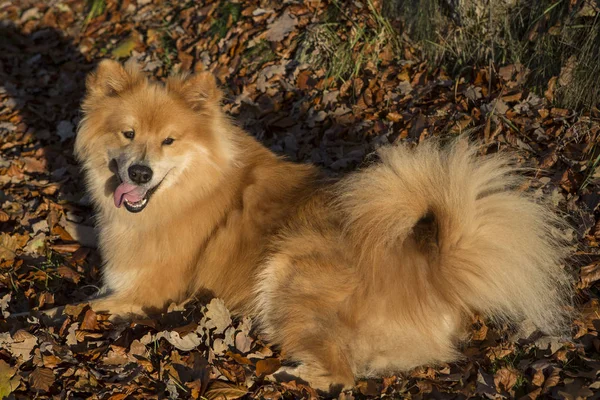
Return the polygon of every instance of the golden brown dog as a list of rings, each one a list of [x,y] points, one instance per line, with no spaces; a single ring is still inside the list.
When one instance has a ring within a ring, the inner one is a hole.
[[[569,281],[561,265],[566,249],[553,232],[558,223],[554,214],[514,188],[518,182],[514,169],[504,156],[477,157],[475,149],[462,140],[443,148],[431,140],[412,150],[405,146],[382,148],[379,163],[331,184],[324,184],[313,166],[290,163],[276,156],[229,121],[220,108],[220,92],[211,73],[170,77],[164,85],[150,81],[132,65],[124,67],[113,61],[103,61],[88,79],[82,119],[76,141],[76,154],[85,169],[88,187],[97,210],[101,252],[105,262],[103,295],[94,301],[93,307],[119,315],[140,314],[206,290],[223,299],[232,311],[253,315],[273,342],[301,364],[290,372],[325,390],[332,384],[352,385],[356,376],[370,376],[460,358],[456,345],[465,336],[464,323],[474,311],[498,320],[516,323],[526,319],[548,333],[561,329],[565,323]]]

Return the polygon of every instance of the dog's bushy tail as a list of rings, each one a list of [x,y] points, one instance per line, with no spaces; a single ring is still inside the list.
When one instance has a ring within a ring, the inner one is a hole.
[[[562,332],[565,326],[569,297],[570,280],[562,265],[567,252],[558,227],[564,226],[554,212],[516,188],[521,181],[509,158],[502,155],[476,156],[477,148],[462,139],[442,148],[435,139],[411,149],[406,146],[388,147],[380,150],[380,162],[341,181],[337,188],[337,197],[347,220],[347,231],[366,252],[381,252],[393,246],[397,248],[410,239],[420,251],[433,252],[427,276],[434,276],[440,290],[453,293],[452,300],[469,311],[478,311],[490,317],[510,322],[531,321],[540,329],[549,333]],[[431,246],[420,246],[414,235],[430,235]]]

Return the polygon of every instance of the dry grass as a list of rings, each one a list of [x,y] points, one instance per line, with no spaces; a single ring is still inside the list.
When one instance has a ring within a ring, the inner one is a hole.
[[[558,89],[555,97],[557,105],[577,109],[589,109],[597,105],[600,98],[600,75],[597,61],[600,55],[600,33],[599,8],[593,1],[585,0],[575,3],[564,0],[512,0],[484,1],[466,0],[451,8],[445,0],[392,0],[385,2],[381,13],[388,18],[401,21],[402,28],[414,42],[418,44],[424,58],[436,65],[443,65],[451,74],[473,66],[487,65],[492,62],[496,65],[521,64],[530,69],[529,86],[542,93],[551,77],[560,77]]]
[[[302,63],[309,63],[325,69],[327,78],[344,81],[360,74],[368,63],[379,64],[379,53],[388,45],[396,55],[400,53],[399,38],[387,19],[381,14],[370,0],[366,3],[368,10],[364,14],[362,19],[357,21],[346,14],[343,3],[339,0],[332,0],[330,6],[321,23],[311,25],[299,39],[299,48],[296,54],[296,60]]]

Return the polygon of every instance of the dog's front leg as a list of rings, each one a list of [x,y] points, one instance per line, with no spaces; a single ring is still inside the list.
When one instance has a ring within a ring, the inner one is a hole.
[[[111,320],[122,318],[127,318],[135,316],[142,317],[147,316],[147,311],[143,305],[139,303],[129,301],[128,299],[114,295],[108,295],[108,296],[91,299],[89,303],[91,307],[95,312],[104,313],[109,313]]]

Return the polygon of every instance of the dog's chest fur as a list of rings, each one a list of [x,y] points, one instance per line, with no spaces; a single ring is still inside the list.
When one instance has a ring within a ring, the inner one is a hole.
[[[280,168],[265,167],[256,160],[247,160],[240,169],[232,172],[214,194],[195,201],[191,207],[178,209],[165,201],[164,192],[161,200],[150,204],[141,214],[133,215],[109,207],[100,234],[101,250],[105,258],[104,281],[109,292],[122,293],[129,300],[144,302],[148,307],[160,308],[162,302],[180,301],[203,290],[221,298],[234,310],[247,311],[254,293],[256,271],[266,256],[271,238],[312,188],[313,168],[285,163],[272,157],[266,157],[267,164],[280,164]],[[257,156],[265,157],[266,153],[259,152]],[[186,204],[180,199],[175,205]]]

